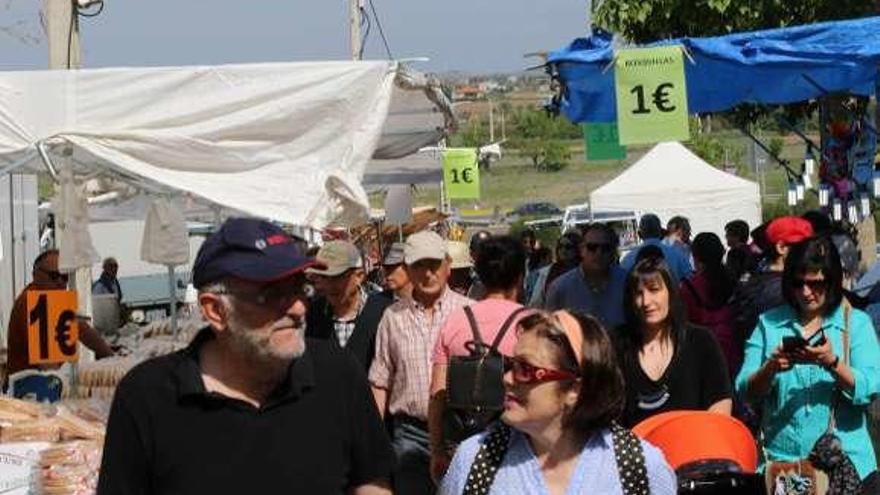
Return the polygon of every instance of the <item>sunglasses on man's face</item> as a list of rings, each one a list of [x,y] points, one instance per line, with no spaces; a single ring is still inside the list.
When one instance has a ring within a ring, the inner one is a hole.
[[[605,253],[610,253],[612,250],[612,246],[607,243],[585,243],[584,245],[587,251],[594,253],[598,251]]]
[[[258,306],[263,306],[282,310],[286,310],[291,307],[296,300],[306,300],[313,291],[313,288],[306,282],[304,277],[296,277],[290,280],[268,284],[255,291],[230,289],[215,293],[230,295],[242,301]]]
[[[504,359],[505,372],[511,371],[514,382],[518,384],[533,384],[553,381],[572,380],[577,379],[577,376],[572,372],[535,366],[520,358],[514,357]]]

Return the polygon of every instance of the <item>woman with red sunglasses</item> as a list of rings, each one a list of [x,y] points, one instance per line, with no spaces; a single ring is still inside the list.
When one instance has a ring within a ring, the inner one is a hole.
[[[613,348],[602,326],[595,318],[563,311],[553,313],[541,312],[528,316],[520,322],[518,339],[504,378],[506,393],[504,412],[500,422],[485,432],[468,439],[459,446],[440,488],[440,494],[548,494],[615,493],[660,495],[677,493],[675,476],[659,451],[614,423],[624,404],[623,380],[617,365]]]

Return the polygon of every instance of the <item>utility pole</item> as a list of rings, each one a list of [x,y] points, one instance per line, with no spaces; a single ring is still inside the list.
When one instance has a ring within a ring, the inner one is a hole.
[[[49,69],[65,69],[78,68],[80,63],[80,47],[78,17],[75,7],[75,0],[45,0],[47,34],[49,51]]]
[[[56,70],[78,69],[80,65],[79,16],[76,7],[76,0],[45,0],[45,8],[49,58],[49,69]],[[92,317],[91,290],[91,269],[87,267],[77,269],[73,278],[77,294],[78,314],[88,317]],[[61,149],[61,156],[57,160],[57,164],[63,175],[68,174],[72,163],[72,148],[68,145]],[[60,248],[63,242],[60,228],[65,219],[56,218],[55,235],[56,247]],[[94,354],[89,350],[80,344],[80,362],[94,361]],[[75,365],[72,379],[74,390],[76,389],[76,367]],[[58,183],[55,190],[58,192]]]
[[[362,0],[349,0],[350,34],[350,47],[352,60],[360,60],[362,46],[360,25],[361,23],[361,4]]]
[[[494,106],[493,102],[491,98],[488,99],[489,109],[489,123],[490,143],[494,143],[495,139],[494,134]]]

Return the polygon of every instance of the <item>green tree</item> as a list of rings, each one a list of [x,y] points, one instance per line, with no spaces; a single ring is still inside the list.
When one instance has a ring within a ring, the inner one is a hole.
[[[710,36],[750,30],[781,27],[830,20],[853,18],[874,14],[878,11],[878,2],[865,0],[705,0],[598,0],[594,5],[594,24],[624,36],[629,41],[640,43],[683,36]]]
[[[744,156],[744,152],[743,148],[710,133],[701,132],[699,123],[697,119],[693,118],[690,121],[691,137],[688,141],[684,143],[691,151],[707,162],[717,167],[727,164],[740,168],[744,166],[743,160]]]
[[[452,147],[467,147],[474,148],[486,145],[489,141],[488,125],[480,118],[472,118],[467,121],[451,140]]]
[[[532,165],[539,171],[554,171],[559,170],[567,166],[571,156],[566,140],[579,136],[580,131],[577,126],[564,119],[551,116],[542,110],[522,109],[513,114],[513,131],[509,134],[509,145],[531,161]]]

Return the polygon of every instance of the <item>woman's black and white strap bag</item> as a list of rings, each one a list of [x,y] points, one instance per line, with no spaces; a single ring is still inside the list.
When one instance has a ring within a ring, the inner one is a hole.
[[[636,435],[626,428],[615,423],[611,426],[613,447],[623,495],[648,495],[650,491],[644,454],[641,443]],[[498,421],[490,429],[473,462],[466,481],[463,495],[488,495],[497,472],[506,454],[510,437],[510,427]]]

